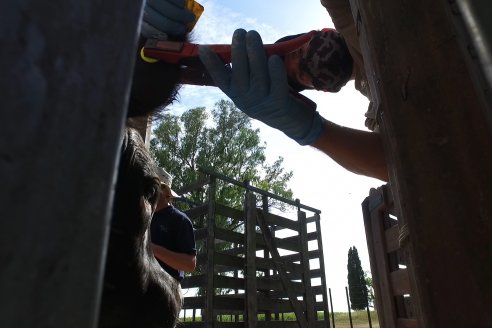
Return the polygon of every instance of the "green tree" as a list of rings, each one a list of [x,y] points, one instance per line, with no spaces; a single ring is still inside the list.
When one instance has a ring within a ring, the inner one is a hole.
[[[348,255],[348,262],[347,266],[348,274],[347,278],[348,280],[349,295],[350,299],[351,307],[354,310],[361,310],[367,308],[367,289],[364,270],[362,270],[361,262],[359,257],[358,252],[355,246],[349,248]]]
[[[163,115],[162,120],[154,131],[154,137],[151,141],[150,146],[151,151],[157,163],[173,175],[173,189],[178,189],[196,181],[200,178],[199,168],[207,168],[238,181],[248,181],[251,185],[271,192],[288,199],[292,199],[292,191],[286,186],[292,176],[292,172],[285,172],[283,166],[283,158],[279,157],[271,165],[266,162],[265,151],[265,144],[261,142],[258,129],[252,129],[250,118],[236,108],[233,102],[222,100],[215,104],[214,108],[209,113],[203,106],[187,110],[180,116],[167,113]],[[216,188],[216,196],[217,202],[236,208],[242,208],[244,199],[244,189],[218,180]],[[242,223],[218,215],[214,218],[216,225],[229,230],[242,231]],[[193,204],[203,204],[206,200],[206,190],[198,190],[185,196]],[[284,211],[286,204],[275,200],[270,200],[269,206]],[[226,242],[214,245],[218,251],[231,247],[231,243]],[[196,229],[204,226],[203,218],[194,221]],[[204,242],[197,241],[198,253],[204,246]],[[226,293],[228,289],[219,289],[218,293]],[[186,209],[186,204],[180,204],[181,208]],[[199,267],[193,274],[200,274]],[[199,290],[198,294],[203,294],[203,290]],[[261,199],[258,200],[260,206]]]
[[[286,186],[292,175],[292,171],[285,172],[283,166],[283,158],[279,157],[271,164],[266,163],[265,150],[265,144],[261,142],[258,129],[252,129],[250,118],[236,108],[231,101],[222,100],[216,103],[210,115],[204,107],[199,107],[188,110],[180,116],[167,113],[154,131],[154,137],[151,141],[150,149],[159,165],[163,167],[174,176],[173,188],[180,188],[198,180],[200,174],[198,168],[208,168],[238,181],[247,181],[254,186],[271,192],[288,199],[292,199],[292,191]],[[217,188],[217,200],[232,207],[241,208],[245,191],[228,184],[219,184]],[[203,189],[188,196],[193,203],[203,203],[206,195]],[[272,199],[270,205],[284,211],[286,204]]]

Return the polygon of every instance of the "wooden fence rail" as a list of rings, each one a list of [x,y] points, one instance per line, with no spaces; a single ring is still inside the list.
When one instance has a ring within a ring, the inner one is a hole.
[[[320,225],[320,211],[302,204],[298,201],[286,200],[274,195],[275,201],[285,201],[288,205],[297,207],[297,213],[294,218],[289,218],[277,213],[270,213],[269,204],[272,194],[212,172],[205,171],[206,176],[193,186],[208,188],[208,198],[205,204],[196,206],[186,211],[192,221],[206,222],[204,226],[196,225],[196,241],[204,245],[197,256],[198,274],[186,278],[182,284],[185,296],[183,326],[190,327],[329,327],[329,321],[322,320],[329,317]],[[230,183],[245,189],[244,207],[239,209],[215,202],[215,195],[219,179],[221,183]],[[215,223],[225,219],[236,224],[220,227]],[[285,313],[294,314],[296,321],[285,321]],[[319,261],[319,265],[315,269],[311,269],[310,261]],[[193,187],[186,187],[182,190],[193,191]],[[318,317],[318,312],[322,312],[323,316]]]
[[[404,226],[398,223],[390,188],[386,185],[376,189],[371,189],[370,194],[362,203],[367,242],[376,299],[376,306],[381,327],[388,328],[417,328],[418,326],[412,306],[411,288],[407,267],[405,248],[406,235]]]

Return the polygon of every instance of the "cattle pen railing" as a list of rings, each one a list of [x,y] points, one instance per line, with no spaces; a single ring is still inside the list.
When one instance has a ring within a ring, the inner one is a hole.
[[[204,204],[193,207],[186,212],[195,225],[195,235],[198,247],[197,274],[186,277],[182,284],[184,297],[181,325],[187,327],[329,327],[329,314],[320,223],[320,211],[295,201],[283,198],[250,185],[207,170],[201,170],[204,178],[186,190],[189,191],[194,188],[207,188],[207,199]],[[217,183],[219,181],[244,189],[244,207],[236,208],[216,202]],[[269,212],[269,203],[272,199],[285,203],[297,209],[293,219]],[[216,222],[230,222],[226,227],[217,225]]]
[[[390,186],[384,185],[376,189],[371,189],[369,195],[362,204],[367,241],[376,300],[376,306],[381,327],[390,328],[419,328],[414,307],[410,279],[407,266],[411,264],[407,252],[408,233],[405,224],[398,219]]]

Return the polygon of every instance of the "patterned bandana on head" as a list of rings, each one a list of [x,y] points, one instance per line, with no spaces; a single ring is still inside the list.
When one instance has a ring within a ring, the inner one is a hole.
[[[316,34],[310,42],[308,51],[303,54],[300,63],[300,69],[304,71],[310,75],[313,81],[313,85],[316,90],[332,92],[338,92],[349,80],[352,74],[353,61],[345,42],[340,34],[336,30],[330,29],[323,29]]]

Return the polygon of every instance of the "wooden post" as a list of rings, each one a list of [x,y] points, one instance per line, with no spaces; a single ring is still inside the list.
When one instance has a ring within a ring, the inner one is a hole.
[[[275,240],[272,235],[264,217],[261,211],[257,217],[257,221],[268,249],[269,249],[272,256],[273,261],[278,272],[284,288],[287,293],[288,298],[296,316],[297,322],[300,328],[307,328],[308,324],[303,312],[303,309],[300,303],[297,299],[296,295],[292,287],[292,282],[289,278],[284,262],[280,256]],[[282,316],[283,319],[283,313]]]
[[[484,99],[482,90],[477,90],[467,66],[467,53],[462,51],[460,36],[456,31],[448,1],[436,1],[350,0],[359,36],[372,95],[379,112],[378,116],[397,210],[401,215],[400,221],[408,230],[409,272],[419,327],[487,327],[492,321],[492,278],[492,238],[492,130],[487,117],[491,107]]]
[[[247,265],[245,269],[246,277],[245,276],[246,286],[245,290],[246,298],[245,306],[246,326],[249,328],[256,328],[257,324],[257,317],[258,305],[257,301],[256,258],[256,196],[247,190],[245,197],[245,208],[246,220],[245,225],[246,231],[245,235],[246,253],[246,263]]]
[[[311,279],[308,251],[307,228],[306,217],[306,213],[298,209],[297,215],[298,219],[299,229],[299,246],[301,258],[301,263],[303,270],[303,277],[302,281],[305,289],[304,297],[305,315],[308,323],[308,327],[315,327],[316,323],[316,310],[314,302],[314,297],[312,292]]]
[[[206,245],[207,253],[206,276],[207,274],[206,287],[206,297],[205,320],[207,328],[214,328],[216,320],[214,309],[215,288],[214,283],[214,274],[215,276],[214,268],[215,246],[215,219],[216,185],[216,177],[210,177],[210,180],[208,192],[208,202],[207,225],[207,239]]]
[[[128,93],[133,66],[142,1],[117,0],[97,1],[54,0],[49,2],[32,0],[4,4],[0,13],[0,37],[2,44],[0,55],[0,88],[2,94],[0,140],[0,264],[0,327],[94,327],[97,321],[114,183],[117,161],[126,112]]]
[[[321,273],[321,279],[323,298],[323,309],[325,322],[327,323],[327,327],[331,326],[330,325],[329,317],[330,313],[328,306],[327,293],[326,273],[325,268],[324,255],[322,237],[322,233],[320,221],[320,216],[319,212],[314,214],[317,234],[317,242],[318,246],[319,258]],[[333,306],[331,306],[332,316],[333,314]],[[331,301],[331,293],[330,295],[330,303]],[[334,327],[334,320],[333,325]]]
[[[265,216],[266,216],[269,211],[269,205],[268,201],[269,197],[266,195],[262,195],[262,209]],[[265,321],[271,321],[272,312],[270,311],[265,311]],[[270,258],[270,254],[267,248],[264,251],[264,258],[266,259]],[[270,270],[269,268],[265,273],[265,279],[269,279],[271,275]],[[266,294],[267,297],[271,297],[271,295],[270,291],[267,291]],[[273,230],[269,226],[270,231]]]
[[[470,60],[472,68],[478,71],[477,77],[478,87],[486,92],[485,96],[490,104],[492,100],[492,95],[489,90],[492,90],[492,21],[489,19],[492,12],[490,1],[486,0],[455,0],[448,2],[453,6],[452,11],[457,22],[457,25],[462,25],[462,28],[466,42],[465,45],[470,53]],[[492,110],[488,110],[488,114],[489,124],[492,124]],[[484,81],[488,84],[486,87]]]
[[[384,235],[384,231],[383,216],[389,215],[385,211],[384,207],[385,203],[384,194],[371,188],[371,196],[365,199],[363,203],[364,223],[371,268],[374,284],[374,288],[378,301],[376,305],[378,313],[378,316],[381,327],[390,328],[395,328],[397,322],[395,299],[391,290],[391,282],[385,242]]]

